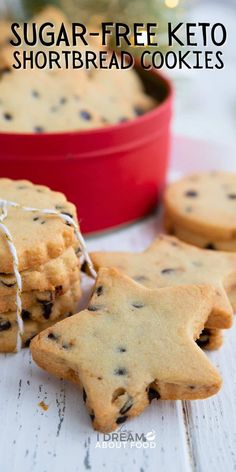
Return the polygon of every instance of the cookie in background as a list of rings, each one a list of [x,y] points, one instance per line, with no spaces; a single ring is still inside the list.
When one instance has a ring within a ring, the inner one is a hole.
[[[39,133],[70,131],[98,128],[135,119],[156,107],[159,102],[146,93],[142,82],[135,70],[117,70],[73,69],[64,57],[59,69],[54,61],[52,68],[17,70],[13,70],[15,47],[9,44],[9,40],[12,36],[9,22],[4,22],[2,33],[0,29],[0,67],[2,71],[2,76],[0,80],[0,132]],[[58,8],[49,6],[36,15],[29,24],[29,28],[35,22],[38,27],[48,21],[52,22],[54,33],[58,32],[63,23],[70,38],[71,25],[64,14]],[[27,58],[31,53],[39,57],[39,68],[43,65],[46,58],[52,53],[62,56],[63,51],[70,52],[74,49],[72,45],[46,46],[39,41],[35,47],[24,44],[16,48],[21,58],[22,51],[27,51]],[[100,50],[106,51],[105,47],[99,45],[92,39],[90,44],[86,48],[83,44],[76,48],[83,56],[87,49],[98,52]],[[19,83],[19,90],[15,83]],[[23,34],[17,30],[17,34]]]
[[[183,241],[206,249],[226,251],[236,251],[236,173],[218,171],[211,172],[201,173],[190,175],[171,184],[167,188],[164,195],[164,200],[165,226],[168,233],[173,234]]]

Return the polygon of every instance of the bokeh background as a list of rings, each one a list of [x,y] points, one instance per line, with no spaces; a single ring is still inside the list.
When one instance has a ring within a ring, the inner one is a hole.
[[[236,31],[235,25],[236,19],[236,0],[103,0],[51,0],[50,3],[59,4],[74,18],[94,25],[103,19],[121,20],[130,23],[134,21],[159,21],[161,32],[165,27],[167,21],[194,21],[221,22],[225,24],[228,34],[228,39],[223,49],[225,66],[224,70],[175,70],[167,72],[175,83],[175,106],[173,124],[173,132],[178,135],[191,137],[228,145],[234,153],[236,146]],[[41,5],[48,2],[45,0],[0,0],[0,8],[1,16],[13,14],[17,17],[26,18]]]

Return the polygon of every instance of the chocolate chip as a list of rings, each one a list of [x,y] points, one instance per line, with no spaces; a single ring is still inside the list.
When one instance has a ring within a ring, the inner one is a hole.
[[[114,370],[114,375],[123,376],[123,375],[127,375],[128,372],[127,371],[125,368],[118,368]]]
[[[63,286],[61,285],[57,286],[55,288],[55,297],[61,296],[63,291]]]
[[[201,334],[200,335],[200,336],[204,335],[208,335],[208,337],[211,333],[211,332],[208,328],[204,328]]]
[[[209,344],[210,340],[210,334],[209,330],[205,329],[204,329],[201,334],[200,333],[199,339],[196,340],[197,345],[202,348],[207,346]]]
[[[146,276],[142,275],[136,275],[138,276],[134,276],[133,279],[134,280],[138,282],[142,282],[148,280],[148,278]]]
[[[145,112],[145,110],[139,106],[135,106],[137,107],[134,107],[134,111],[137,116],[142,116]]]
[[[87,112],[86,110],[82,110],[81,112],[80,110],[80,115],[83,119],[88,121],[92,119],[92,117],[91,113]]]
[[[194,190],[189,190],[185,192],[185,196],[187,197],[194,198],[198,196],[198,192]]]
[[[0,331],[5,331],[10,329],[11,327],[11,322],[7,320],[4,320],[0,318]]]
[[[229,194],[226,196],[230,199],[236,199],[236,194],[232,193],[233,194]]]
[[[150,404],[153,401],[151,400],[158,399],[156,400],[160,399],[160,395],[156,390],[151,387],[147,390],[148,392],[148,399]]]
[[[3,113],[5,114],[3,115],[5,120],[10,121],[14,118],[13,117],[10,113],[5,112],[7,113]]]
[[[206,249],[212,250],[216,250],[216,248],[214,244],[212,243],[208,243],[203,247]]]
[[[162,270],[161,269],[161,274],[169,274],[175,272],[176,269],[174,268],[166,268]]]
[[[84,403],[86,403],[87,395],[85,389],[83,389],[83,399]]]
[[[193,390],[194,388],[195,390],[195,386],[191,385],[190,384],[189,389]]]
[[[42,222],[41,220],[41,225],[45,224],[46,222],[44,219]]]
[[[95,305],[90,305],[90,307],[89,305],[87,309],[90,311],[94,312],[99,310],[99,307]]]
[[[16,285],[16,282],[11,283],[7,283],[7,282],[1,280],[1,284],[6,287],[9,288],[10,288]]]
[[[56,335],[52,332],[51,331],[48,335],[48,339],[52,340],[53,341],[57,341],[58,340],[58,336]]]
[[[31,313],[28,311],[24,309],[23,308],[21,312],[21,316],[23,320],[24,321],[29,320],[31,316]]]
[[[34,216],[33,221],[38,221],[39,219],[39,217],[35,217]]]
[[[36,90],[32,90],[32,95],[34,98],[38,98],[40,95],[38,91]]]
[[[92,422],[93,422],[95,418],[95,414],[93,413],[92,413],[89,415]]]
[[[41,126],[38,126],[34,127],[34,129],[35,133],[39,133],[39,134],[44,132],[44,128]]]
[[[117,349],[117,351],[123,353],[127,351],[127,349],[125,347],[121,346],[120,345]]]
[[[67,102],[67,98],[65,97],[61,97],[60,100],[60,104],[65,104]]]
[[[121,424],[125,422],[128,418],[128,416],[120,416],[122,417],[118,417],[116,421],[117,424]]]
[[[82,252],[81,248],[79,247],[78,246],[75,250],[75,252],[76,256],[80,255]]]
[[[206,347],[209,343],[210,339],[209,341],[209,337],[204,338],[206,339],[200,339],[200,338],[197,340],[196,341],[197,345],[201,348],[202,348]]]
[[[42,305],[43,315],[45,319],[49,319],[52,311],[53,305],[53,303],[51,302],[44,302],[40,301],[39,303]]]
[[[98,295],[96,296],[101,296],[103,293],[103,286],[98,286],[95,291],[95,293]]]
[[[131,304],[133,305],[132,306],[135,308],[139,309],[144,307],[144,304],[140,302],[135,302]]]
[[[71,343],[64,343],[62,346],[63,349],[68,350],[72,348],[73,344]]]
[[[125,403],[121,409],[120,409],[119,413],[122,415],[126,413],[132,408],[133,404],[133,399],[130,397]]]

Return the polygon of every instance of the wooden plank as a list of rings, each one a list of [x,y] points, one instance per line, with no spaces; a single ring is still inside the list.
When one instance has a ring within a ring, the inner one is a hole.
[[[219,394],[213,397],[203,401],[184,402],[184,407],[186,414],[186,427],[191,441],[191,445],[193,456],[194,469],[197,471],[225,471],[230,472],[236,470],[236,398],[235,394],[236,388],[236,371],[235,367],[236,351],[236,325],[233,329],[225,333],[225,342],[223,346],[219,351],[209,354],[209,358],[217,367],[221,373],[223,378],[223,386]]]
[[[25,350],[17,355],[1,356],[0,363],[1,374],[0,393],[1,397],[0,408],[0,418],[1,470],[5,472],[18,472],[22,470],[26,472],[48,472],[54,469],[62,472],[70,470],[72,472],[88,470],[98,471],[103,470],[118,472],[129,470],[150,471],[157,470],[164,471],[186,472],[190,470],[189,466],[188,453],[182,414],[181,402],[167,402],[161,401],[155,402],[139,417],[127,423],[122,429],[123,435],[127,430],[134,435],[154,431],[156,435],[154,448],[138,447],[122,443],[120,448],[113,448],[110,440],[106,449],[102,448],[103,435],[99,435],[99,448],[97,445],[97,433],[93,432],[88,415],[82,401],[82,395],[75,386],[53,377],[42,371],[33,364],[30,357],[29,351]],[[40,401],[49,407],[45,412],[39,405]]]
[[[155,469],[163,471],[188,472],[190,469],[188,447],[183,417],[181,402],[155,402],[139,417],[122,426],[122,433],[130,431],[132,435],[152,432],[155,436],[153,448],[140,445],[121,442],[109,441],[106,449],[102,448],[103,435],[99,435],[99,443],[96,431],[93,432],[88,415],[82,401],[81,394],[76,387],[66,382],[58,380],[37,368],[32,362],[29,351],[25,350],[17,355],[0,356],[1,377],[0,384],[1,401],[0,406],[0,442],[2,450],[2,471],[17,472],[22,469],[26,472],[46,472],[55,468],[59,471],[69,470],[73,472],[87,470],[122,471],[128,470],[151,471]],[[142,250],[147,246],[157,232],[157,219],[153,216],[145,221],[89,242],[90,248],[113,250]],[[93,281],[84,276],[83,281],[84,298],[80,306],[84,305]],[[38,404],[43,401],[49,407],[45,412]]]

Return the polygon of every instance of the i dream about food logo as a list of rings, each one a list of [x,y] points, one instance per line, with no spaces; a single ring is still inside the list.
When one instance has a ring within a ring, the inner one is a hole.
[[[59,27],[50,22],[42,24],[32,23],[13,23],[11,27],[13,36],[10,42],[10,48],[12,56],[12,65],[14,69],[53,69],[57,68],[76,69],[129,69],[133,67],[135,61],[132,48],[140,48],[140,64],[145,70],[166,68],[171,69],[224,69],[223,47],[227,39],[227,32],[225,26],[221,23],[211,24],[207,22],[189,23],[167,23],[164,36],[159,33],[158,23],[134,23],[131,27],[124,23],[103,22],[97,31],[91,31],[83,23],[73,23],[69,26],[62,23]],[[108,51],[111,43],[113,51]]]
[[[97,437],[95,445],[95,448],[104,449],[140,449],[152,449],[156,448],[156,434],[155,430],[148,431],[147,433],[139,433],[130,431],[120,427],[117,432],[107,433],[97,433]]]

